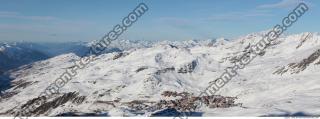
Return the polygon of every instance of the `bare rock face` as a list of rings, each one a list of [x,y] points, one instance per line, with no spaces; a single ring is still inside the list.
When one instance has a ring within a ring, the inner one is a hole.
[[[307,33],[309,34],[304,35],[301,37],[299,45],[295,48],[297,49],[299,48],[312,36],[311,33]]]
[[[23,89],[27,87],[36,83],[38,82],[29,82],[22,80],[20,81],[14,82],[13,81],[11,85],[13,86],[14,90],[22,88]]]
[[[284,66],[276,70],[273,74],[277,74],[282,75],[288,71],[290,69],[288,69]]]
[[[102,114],[98,113],[88,113],[74,112],[66,112],[68,113],[63,113],[55,116],[58,117],[89,117],[87,116],[92,117],[105,117],[109,116],[108,113],[100,113]]]
[[[79,96],[75,98],[72,100],[72,103],[76,104],[80,104],[83,103],[86,98],[86,96]]]
[[[306,58],[301,61],[297,63],[291,63],[287,65],[289,66],[279,68],[278,70],[273,73],[274,74],[279,74],[281,75],[289,71],[292,73],[290,74],[297,74],[303,71],[311,64],[317,60],[320,56],[320,49],[319,49],[313,53],[307,58]],[[316,64],[316,65],[320,62],[314,64]]]
[[[175,68],[173,67],[169,67],[171,68],[166,68],[159,70],[156,71],[155,74],[158,75],[169,72],[170,71],[175,71]]]
[[[45,113],[62,105],[68,102],[71,102],[75,104],[79,104],[83,102],[84,101],[86,97],[84,96],[77,96],[80,94],[76,92],[69,92],[71,93],[66,93],[51,100],[47,99],[44,97],[38,97],[28,101],[24,104],[17,110],[18,109],[12,109],[5,113],[13,115],[32,116],[36,116],[41,114],[45,114]],[[27,112],[22,113],[16,112],[22,110],[26,110]]]
[[[162,94],[162,96],[167,97],[172,97],[170,96],[175,97],[179,97],[177,96],[182,97],[186,97],[190,95],[189,93],[185,92],[180,93],[176,92],[168,91],[164,91]]]
[[[144,70],[148,69],[148,67],[144,66],[145,67],[141,67],[136,70],[136,74],[137,73]]]
[[[295,73],[299,73],[299,72],[304,70],[312,63],[317,59],[320,57],[320,49],[317,50],[317,51],[312,54],[307,58],[302,60],[301,62],[293,64],[290,65],[290,68],[295,69],[293,68],[298,68],[297,71],[293,72]]]
[[[5,92],[1,94],[0,97],[0,103],[4,100],[6,100],[19,93],[17,92]]]
[[[112,59],[114,60],[118,59],[122,57],[124,57],[130,54],[126,52],[119,52],[117,53],[116,53]]]
[[[123,53],[122,52],[117,54],[113,57],[113,60],[115,60],[123,56]]]
[[[178,73],[189,73],[193,72],[196,67],[198,64],[196,60],[192,61],[192,62],[185,65],[179,69],[178,68]]]

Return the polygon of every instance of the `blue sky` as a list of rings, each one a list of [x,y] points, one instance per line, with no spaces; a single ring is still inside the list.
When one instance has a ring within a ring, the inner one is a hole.
[[[138,40],[179,40],[202,39],[215,38],[220,37],[233,38],[250,33],[262,31],[272,28],[276,24],[280,23],[283,17],[287,15],[297,4],[299,0],[203,0],[105,0],[0,0],[0,41],[20,41],[43,42],[91,41],[99,39],[106,33],[111,30],[114,25],[121,23],[122,18],[129,14],[140,2],[144,2],[149,7],[149,11],[145,14],[131,27],[120,37],[121,39]],[[311,9],[303,16],[286,33],[315,32],[320,32],[320,15],[319,0],[305,0]]]

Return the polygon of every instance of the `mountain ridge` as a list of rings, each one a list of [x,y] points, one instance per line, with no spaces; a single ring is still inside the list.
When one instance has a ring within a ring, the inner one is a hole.
[[[207,87],[209,82],[213,81],[220,76],[224,69],[233,65],[233,60],[245,52],[247,47],[261,40],[263,36],[261,33],[257,35],[250,35],[226,42],[221,38],[222,42],[206,42],[200,43],[195,41],[191,41],[186,44],[182,43],[156,43],[149,47],[130,48],[126,50],[99,55],[84,69],[79,71],[77,76],[60,89],[60,94],[56,94],[46,103],[37,109],[37,113],[32,113],[33,116],[56,116],[70,113],[73,114],[108,114],[108,116],[149,116],[163,109],[171,107],[179,111],[185,100],[179,100],[186,98],[181,94],[186,94],[192,97],[197,95]],[[283,36],[272,42],[271,46],[267,48],[264,54],[259,56],[243,69],[238,72],[238,76],[232,80],[217,93],[217,95],[223,95],[219,99],[224,100],[230,98],[234,99],[234,102],[222,102],[216,103],[209,99],[211,103],[203,106],[197,111],[201,111],[202,116],[230,116],[234,115],[251,116],[276,115],[289,114],[300,112],[310,115],[319,115],[320,111],[316,104],[319,104],[320,88],[317,78],[320,74],[318,71],[320,68],[317,63],[320,62],[318,52],[320,44],[319,40],[320,36],[318,33],[303,33],[295,35]],[[0,101],[0,115],[8,116],[12,115],[14,108],[24,105],[29,105],[30,100],[36,100],[38,95],[58,77],[67,68],[73,66],[73,61],[78,60],[80,57],[73,53],[60,55],[46,60],[36,62],[25,66],[15,71],[11,72],[10,76],[13,80],[14,85],[9,89],[4,92],[5,96]],[[230,105],[222,108],[213,104],[220,105]],[[169,95],[178,95],[175,97],[166,97]],[[172,106],[169,100],[177,104]],[[219,96],[214,96],[211,98],[218,99]],[[120,52],[127,55],[119,55]],[[169,92],[177,92],[179,93],[167,93]],[[148,107],[158,107],[156,109]],[[297,73],[288,73],[298,71]],[[201,97],[193,97],[196,99]]]

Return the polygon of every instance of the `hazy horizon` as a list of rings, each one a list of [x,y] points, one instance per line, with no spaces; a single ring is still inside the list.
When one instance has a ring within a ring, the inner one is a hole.
[[[163,40],[176,41],[198,39],[203,39],[218,38],[222,37],[230,39],[236,38],[250,33],[263,31],[271,28],[275,25],[289,12],[295,7],[300,0],[281,0],[259,1],[215,1],[205,0],[201,2],[191,1],[148,1],[144,0],[145,4],[149,6],[149,11],[127,30],[119,39],[159,41]],[[10,0],[3,0],[0,5],[0,41],[52,42],[75,42],[79,41],[88,42],[100,39],[105,34],[112,29],[112,27],[120,23],[122,18],[128,14],[140,2],[139,0],[123,2],[113,0],[105,1],[64,1],[60,0],[56,1],[50,1],[32,0],[28,1]],[[319,11],[320,9],[317,5],[320,1],[312,0],[305,1],[312,10],[303,17],[303,23],[298,21],[292,28],[288,29],[287,33],[292,34],[304,32],[319,32],[320,28],[316,25],[320,15]]]

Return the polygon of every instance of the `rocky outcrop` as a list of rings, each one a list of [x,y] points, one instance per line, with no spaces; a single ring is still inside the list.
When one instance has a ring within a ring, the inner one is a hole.
[[[309,34],[304,35],[301,37],[299,45],[295,48],[297,49],[300,48],[304,43],[305,42],[311,37],[311,33],[307,33]],[[305,36],[305,37],[304,38],[304,36]]]
[[[101,101],[99,100],[94,103],[96,104],[105,104],[113,106],[111,107],[116,107],[115,103],[116,103],[118,102],[110,101]]]
[[[121,53],[118,53],[111,59],[115,60],[123,56],[123,55],[122,51]]]
[[[108,113],[88,113],[74,112],[66,112],[68,113],[64,113],[57,115],[55,116],[57,117],[105,117],[109,116]]]
[[[277,74],[282,75],[288,71],[290,69],[288,69],[284,66],[278,69],[274,72],[273,73],[273,74]]]
[[[303,71],[311,64],[317,60],[320,56],[320,49],[319,49],[313,53],[307,58],[306,58],[301,61],[297,63],[291,63],[287,65],[289,66],[285,67],[282,67],[275,71],[273,74],[279,74],[281,75],[289,71],[290,72],[292,73],[290,74],[297,74]],[[316,62],[315,64],[317,64]]]
[[[186,97],[190,95],[189,93],[185,92],[179,93],[175,91],[174,92],[172,91],[164,91],[161,95],[165,97],[172,97],[170,96],[175,97],[179,96],[182,97]]]
[[[38,83],[36,82],[28,82],[21,80],[22,81],[12,82],[12,86],[14,87],[14,90],[21,88],[23,89],[35,83]]]
[[[192,62],[185,65],[179,69],[178,68],[178,73],[189,73],[193,72],[196,67],[198,64],[196,60],[192,61]]]
[[[27,112],[19,115],[26,116],[35,116],[39,115],[44,114],[49,111],[58,107],[68,102],[71,102],[75,104],[79,104],[83,102],[84,101],[86,97],[84,96],[77,96],[80,94],[76,92],[69,92],[71,93],[66,93],[53,99],[50,99],[50,101],[44,97],[38,97],[28,101],[24,104],[18,110],[16,109],[12,109],[6,112],[6,113],[11,115],[20,114],[16,111],[27,110]],[[39,104],[39,102],[43,102],[40,105]],[[39,106],[36,107],[36,105],[39,105]]]
[[[298,70],[293,73],[299,73],[299,72],[304,70],[312,63],[320,57],[320,49],[317,50],[317,51],[312,54],[307,58],[302,60],[302,61],[298,63],[294,63],[289,65],[290,68],[295,69],[295,68]]]
[[[19,93],[17,92],[5,92],[2,94],[0,94],[0,102],[2,102],[4,100],[8,99],[17,94]]]
[[[81,96],[74,98],[72,101],[72,103],[76,104],[80,104],[83,103],[86,98],[86,96]]]
[[[175,68],[173,67],[169,67],[171,68],[166,68],[159,70],[156,71],[155,74],[158,75],[169,72],[170,71],[175,71]]]
[[[135,72],[137,73],[146,69],[148,69],[148,67],[142,67],[138,68]]]
[[[124,52],[120,52],[116,54],[112,59],[114,60],[118,59],[122,57],[124,57],[130,54],[125,52],[123,53]]]

